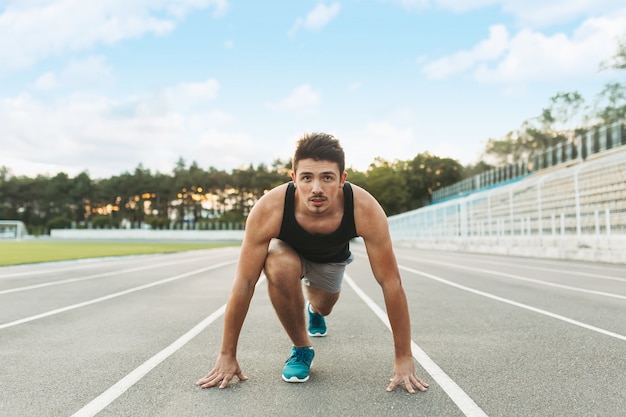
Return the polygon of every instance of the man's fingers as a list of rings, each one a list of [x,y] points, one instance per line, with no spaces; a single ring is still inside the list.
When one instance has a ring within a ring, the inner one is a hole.
[[[429,384],[425,382],[415,375],[414,378],[415,379],[414,384],[420,391],[426,391],[429,386]]]
[[[220,374],[216,374],[210,373],[198,381],[197,380],[196,385],[200,386],[202,388],[209,388],[215,386],[221,381],[225,378]]]
[[[219,387],[219,389],[223,389],[227,387],[233,377],[233,375],[226,375],[222,380],[222,382]]]
[[[427,390],[428,384],[424,382],[418,377],[414,375],[410,377],[405,377],[402,381],[400,378],[394,377],[390,379],[390,383],[386,389],[388,392],[394,390],[399,384],[403,383],[407,392],[412,394],[416,393],[415,388],[423,392]]]
[[[210,388],[219,385],[219,390],[227,387],[232,379],[236,376],[239,380],[243,381],[248,379],[247,375],[246,377],[241,371],[235,375],[231,374],[209,374],[204,377],[194,384],[203,388]]]
[[[414,394],[415,392],[415,390],[413,384],[408,376],[404,378],[404,384],[406,391],[410,393],[410,394]]]
[[[428,385],[415,375],[413,375],[409,378],[405,378],[404,384],[406,389],[409,393],[413,394],[416,392],[414,388],[417,388],[418,390],[423,392],[427,390],[428,386]]]

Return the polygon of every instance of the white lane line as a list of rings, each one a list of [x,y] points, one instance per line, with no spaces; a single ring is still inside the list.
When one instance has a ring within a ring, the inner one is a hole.
[[[36,315],[28,317],[4,324],[0,324],[0,330],[40,319],[75,309],[83,307],[101,302],[146,289],[164,284],[206,271],[223,267],[238,262],[235,260],[226,262],[188,272],[148,284],[132,288],[94,299],[60,308]]]
[[[593,278],[623,282],[626,282],[626,278],[615,277],[607,275],[603,275],[595,273],[580,272],[578,271],[561,269],[540,267],[531,266],[523,265],[515,265],[521,268],[532,270],[536,270],[548,272],[554,272],[561,273],[569,275],[574,275]],[[498,262],[490,261],[484,262],[485,263],[499,265],[505,265],[510,267],[512,265]]]
[[[530,270],[536,270],[548,272],[555,272],[570,275],[574,275],[621,282],[626,282],[626,278],[615,277],[606,275],[602,275],[594,273],[589,273],[570,270],[540,267],[526,265],[505,263],[493,261],[487,261],[481,260],[480,262],[484,264],[501,265],[512,267],[512,266]],[[439,261],[435,261],[431,259],[418,259],[405,256],[401,256],[401,258],[412,261],[437,264],[462,268],[460,267],[462,266],[454,265],[448,262]]]
[[[91,417],[96,415],[120,396],[124,393],[153,369],[184,346],[225,313],[226,303],[220,307],[220,308],[203,320],[182,336],[163,350],[156,354],[108,389],[75,413],[70,417]],[[263,282],[265,278],[262,275],[257,283],[257,286]]]
[[[618,339],[626,341],[626,336],[616,333],[591,325],[557,314],[508,299],[462,285],[436,276],[431,274],[403,266],[399,266],[400,269],[419,275],[459,289],[479,295],[498,301],[531,311],[583,328]]]
[[[42,263],[15,265],[7,266],[1,268],[14,269],[24,269],[39,268],[35,271],[30,270],[4,274],[0,274],[0,280],[10,278],[54,273],[99,267],[103,263],[107,263],[111,262],[112,265],[136,262],[145,262],[146,258],[161,255],[166,255],[175,256],[179,258],[186,256],[185,260],[189,258],[197,259],[197,254],[193,253],[199,250],[186,251],[171,253],[127,255],[80,259],[46,262]],[[60,267],[68,264],[73,265],[64,268]],[[216,248],[210,250],[225,249],[230,248]]]
[[[470,417],[484,417],[488,416],[442,369],[414,342],[411,341],[412,351],[413,356],[418,362],[431,376],[457,406],[464,415]],[[390,331],[391,327],[387,315],[368,295],[364,293],[348,275],[344,273],[344,279],[350,286],[387,327]]]
[[[567,290],[601,296],[626,300],[626,296],[622,295],[587,289],[566,285],[553,283],[541,280],[533,279],[511,274],[485,269],[452,264],[428,260],[420,260],[420,262],[442,265],[459,269],[483,273],[510,278],[516,280],[534,283],[536,284],[554,287]]]
[[[207,327],[224,314],[226,307],[226,303],[216,311],[203,320],[174,342],[164,349],[149,359],[108,389],[71,416],[74,417],[88,417],[96,415],[140,380],[153,369],[203,331]]]
[[[30,276],[35,275],[48,274],[51,272],[50,269],[38,269],[34,271],[26,271],[11,273],[4,274],[0,274],[0,279],[5,279],[23,276]],[[63,272],[84,269],[93,268],[97,266],[95,263],[90,262],[89,264],[84,264],[84,265],[53,269],[55,270],[52,272]],[[31,267],[35,267],[42,268],[51,264],[45,263],[44,264],[28,265],[20,265],[16,268],[23,268],[30,269]]]
[[[120,270],[104,273],[81,277],[65,279],[66,280],[53,281],[45,283],[37,284],[0,291],[0,295],[36,289],[52,286],[88,280],[138,271],[185,263],[189,263],[189,259],[178,261],[151,265],[132,268],[124,270]]]

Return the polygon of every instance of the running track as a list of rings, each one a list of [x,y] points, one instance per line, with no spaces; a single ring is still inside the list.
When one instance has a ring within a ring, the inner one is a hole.
[[[272,309],[263,279],[258,285],[239,343],[239,362],[249,379],[222,390],[201,390],[193,384],[212,366],[220,346],[224,307],[235,271],[238,248],[0,268],[0,417],[25,416],[299,416],[625,416],[626,404],[626,268],[622,266],[400,249],[396,250],[411,311],[413,350],[418,375],[431,384],[428,392],[408,395],[401,388],[391,393],[384,391],[392,370],[392,340],[386,323],[381,292],[370,271],[363,247],[357,244],[352,246],[357,259],[348,268],[341,299],[328,320],[329,336],[313,339],[316,355],[309,383],[287,385],[279,376],[290,345]]]

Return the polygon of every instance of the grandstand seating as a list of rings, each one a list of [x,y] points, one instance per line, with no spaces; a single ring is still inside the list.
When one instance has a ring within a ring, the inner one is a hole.
[[[623,121],[602,126],[589,130],[584,135],[580,135],[574,140],[551,147],[540,153],[533,155],[528,159],[504,166],[495,168],[466,179],[454,184],[435,190],[432,195],[432,202],[443,201],[450,198],[456,198],[483,189],[509,182],[518,181],[530,174],[536,174],[548,169],[561,169],[563,164],[568,165],[601,155],[608,150],[623,147],[626,143],[626,128]]]
[[[567,246],[579,249],[600,247],[617,252],[626,257],[626,145],[592,155],[588,158],[535,173],[514,181],[472,192],[415,210],[390,217],[388,222],[394,242],[470,242],[483,244],[487,241],[491,241],[492,246],[521,245],[519,239],[535,239],[528,245],[543,246]]]

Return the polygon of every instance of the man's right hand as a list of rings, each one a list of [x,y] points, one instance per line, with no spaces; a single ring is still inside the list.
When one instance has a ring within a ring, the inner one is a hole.
[[[226,388],[235,375],[241,381],[249,379],[242,372],[236,359],[237,358],[230,358],[220,355],[217,360],[213,369],[202,378],[195,383],[202,388],[210,388],[219,385],[219,389]]]

